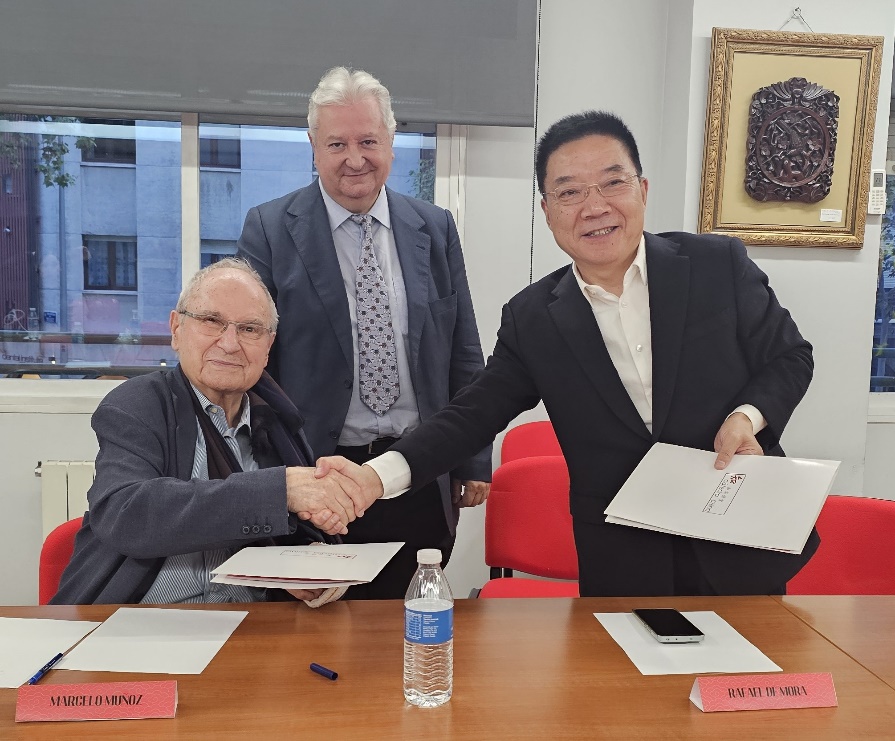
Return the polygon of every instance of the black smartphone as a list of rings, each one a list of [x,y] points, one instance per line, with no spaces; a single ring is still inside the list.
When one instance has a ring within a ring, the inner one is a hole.
[[[703,633],[677,610],[665,608],[659,609],[633,609],[633,613],[643,624],[656,640],[662,643],[693,643],[702,641],[704,637]]]

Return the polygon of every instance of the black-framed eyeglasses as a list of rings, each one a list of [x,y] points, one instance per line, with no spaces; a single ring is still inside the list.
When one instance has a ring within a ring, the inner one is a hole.
[[[566,183],[552,191],[543,193],[544,196],[552,196],[559,205],[574,205],[582,202],[587,199],[592,188],[596,189],[604,198],[609,199],[623,196],[630,193],[633,188],[643,177],[635,174],[617,175],[600,183],[589,184],[581,183]]]
[[[245,322],[227,321],[213,314],[198,314],[184,310],[179,310],[178,313],[194,319],[200,332],[206,336],[219,337],[223,335],[231,324],[235,327],[237,336],[240,341],[258,342],[269,336],[273,330],[257,322]]]

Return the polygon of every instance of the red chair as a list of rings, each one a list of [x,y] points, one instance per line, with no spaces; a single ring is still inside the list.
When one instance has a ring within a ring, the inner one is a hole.
[[[795,595],[895,595],[895,546],[892,541],[895,530],[895,502],[864,497],[830,496],[823,507],[816,526],[822,541],[816,553],[808,563],[787,585],[787,593]]]
[[[480,590],[479,597],[578,597],[578,564],[569,509],[569,476],[565,461],[561,456],[535,456],[522,458],[505,463],[496,469],[486,506],[485,527],[485,561],[491,568],[491,580]],[[568,580],[559,582],[513,577],[513,569],[533,575]]]
[[[77,517],[58,526],[48,535],[42,547],[39,563],[39,605],[45,605],[56,594],[62,574],[71,559],[74,549],[75,537],[82,524],[82,517]]]
[[[562,452],[550,421],[538,421],[519,425],[506,431],[501,448],[501,464],[521,458],[535,456],[562,456]]]

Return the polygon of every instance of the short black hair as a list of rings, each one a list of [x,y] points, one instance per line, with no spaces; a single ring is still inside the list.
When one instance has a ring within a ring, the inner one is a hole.
[[[539,191],[543,194],[545,185],[547,162],[550,156],[564,144],[593,135],[607,136],[618,140],[626,149],[635,167],[638,176],[643,174],[637,145],[633,135],[625,123],[617,116],[611,112],[591,110],[566,116],[549,127],[539,140],[536,152],[536,174]]]

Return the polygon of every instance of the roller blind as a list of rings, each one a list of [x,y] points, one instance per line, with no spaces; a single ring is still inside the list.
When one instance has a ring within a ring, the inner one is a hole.
[[[173,0],[0,0],[0,106],[51,106],[124,110],[305,117],[308,97],[325,69],[342,64],[371,71],[391,90],[398,122],[483,124],[533,126],[538,0]]]

